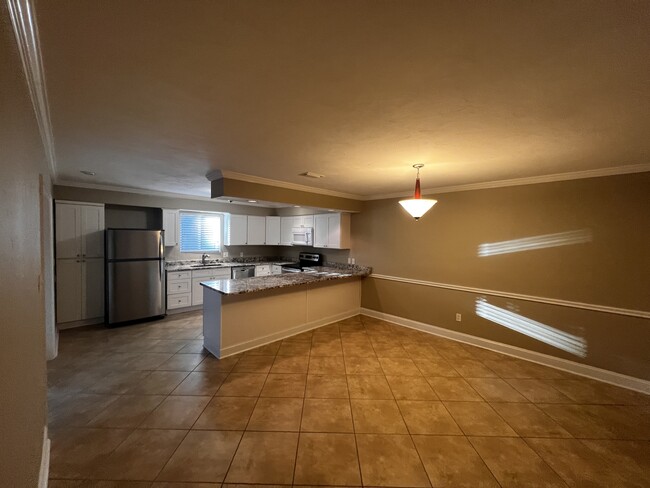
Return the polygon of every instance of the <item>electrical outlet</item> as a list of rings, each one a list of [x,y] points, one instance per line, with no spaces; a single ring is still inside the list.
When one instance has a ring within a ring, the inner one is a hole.
[[[348,264],[352,264],[352,258],[348,257],[347,260]]]
[[[351,264],[354,264],[352,265],[356,264],[356,260],[355,258],[351,258],[352,262]]]
[[[460,322],[462,319],[462,317],[460,313],[456,313],[456,318],[455,316],[456,321]]]
[[[222,257],[226,258],[228,257],[228,253],[227,251],[223,251],[222,253]]]
[[[240,252],[240,257],[244,257],[244,252],[242,252],[244,251]]]

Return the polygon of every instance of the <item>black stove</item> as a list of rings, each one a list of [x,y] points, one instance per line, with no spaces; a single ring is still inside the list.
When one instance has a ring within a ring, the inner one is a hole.
[[[304,268],[318,266],[322,266],[323,262],[323,254],[315,253],[299,252],[299,262],[294,264],[284,265],[282,267],[283,272],[300,272],[304,270]]]

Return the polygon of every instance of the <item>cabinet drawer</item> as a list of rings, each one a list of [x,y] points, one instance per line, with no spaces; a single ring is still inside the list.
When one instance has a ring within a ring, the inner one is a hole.
[[[191,286],[191,280],[178,280],[168,281],[167,288],[167,295],[186,293],[190,292]]]
[[[205,278],[202,280],[207,282],[208,278],[215,279],[219,279],[230,278],[231,271],[230,267],[225,267],[227,268],[212,269],[196,270],[192,271],[192,278]]]
[[[187,307],[191,305],[191,295],[188,293],[183,294],[171,295],[167,297],[167,309],[173,309],[178,308]]]
[[[180,280],[189,279],[191,276],[191,271],[177,271],[171,272],[167,271],[167,277],[168,281],[173,280]]]

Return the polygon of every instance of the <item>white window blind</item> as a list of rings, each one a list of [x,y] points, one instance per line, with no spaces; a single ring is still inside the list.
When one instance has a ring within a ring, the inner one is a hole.
[[[222,214],[196,212],[192,212],[180,211],[180,248],[181,252],[221,252],[222,238]]]

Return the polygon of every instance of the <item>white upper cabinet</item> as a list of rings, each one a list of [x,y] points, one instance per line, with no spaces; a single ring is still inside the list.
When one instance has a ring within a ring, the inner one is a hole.
[[[296,227],[308,227],[313,228],[314,226],[314,215],[303,215],[305,216],[300,216],[296,217]]]
[[[327,214],[321,214],[314,216],[314,247],[345,249],[349,249],[350,245],[350,214],[331,213]]]
[[[266,238],[266,217],[260,216],[248,216],[247,227],[247,245],[264,245]]]
[[[178,246],[179,224],[179,211],[171,209],[162,209],[164,237],[164,243],[166,247]]]
[[[242,215],[230,214],[227,219],[228,231],[226,234],[226,240],[225,245],[231,246],[238,245],[247,245],[248,229],[248,219],[246,215]]]
[[[292,216],[288,217],[283,216],[281,219],[281,238],[280,245],[291,246],[293,238],[292,229],[296,226],[295,222],[296,218]]]
[[[104,256],[104,209],[103,205],[57,202],[55,211],[56,221],[56,258],[68,258],[86,257],[91,258]]]
[[[266,245],[280,245],[281,239],[281,217],[273,216],[268,216],[265,218],[266,230],[266,234],[265,241]]]

